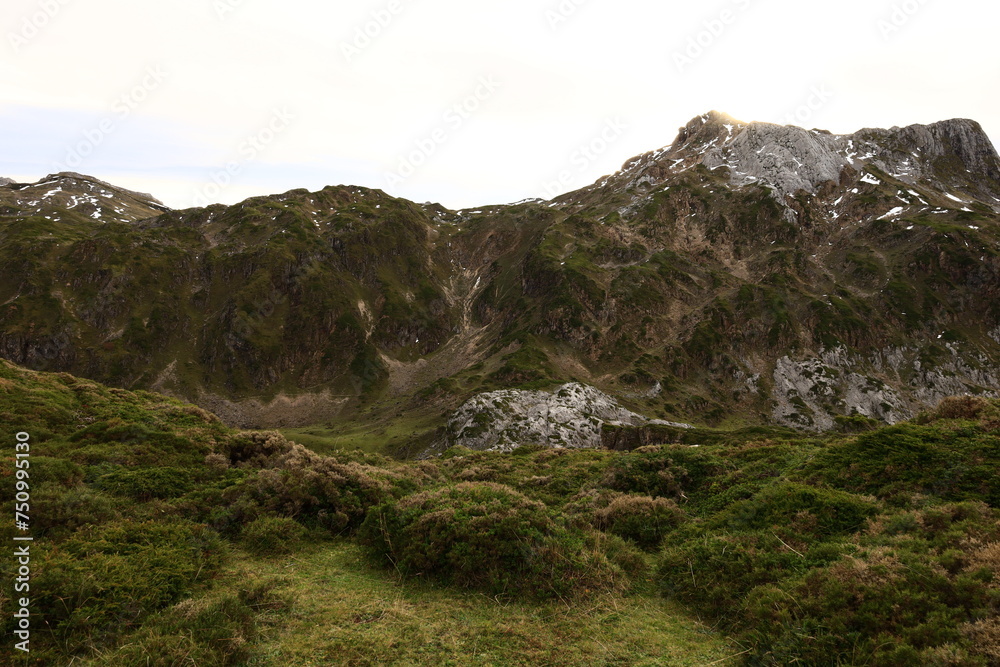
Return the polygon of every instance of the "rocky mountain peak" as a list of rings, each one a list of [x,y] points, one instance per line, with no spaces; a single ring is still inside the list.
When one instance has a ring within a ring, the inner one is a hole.
[[[747,123],[740,121],[725,113],[714,110],[694,118],[678,130],[678,135],[671,147],[672,150],[679,150],[685,148],[701,148],[726,139],[735,132],[747,127]]]
[[[603,180],[597,187],[608,186],[620,190],[657,188],[684,172],[700,165],[712,170],[727,168],[730,184],[736,188],[757,184],[771,188],[779,204],[785,205],[786,198],[804,192],[813,196],[826,184],[850,190],[860,183],[874,183],[886,175],[907,186],[928,188],[968,204],[970,198],[1000,212],[1000,156],[978,122],[959,118],[926,125],[861,130],[852,134],[838,135],[822,130],[760,122],[743,122],[719,111],[711,111],[687,122],[670,146],[633,158],[616,174]]]
[[[71,186],[82,186],[92,190],[95,186],[106,189],[136,200],[140,203],[166,212],[171,210],[159,200],[150,194],[130,190],[107,182],[92,176],[68,171],[49,175],[42,179],[39,183],[48,183],[55,182],[64,183]]]
[[[20,218],[40,217],[54,222],[89,221],[98,223],[117,222],[132,222],[155,217],[171,209],[149,194],[132,191],[87,175],[71,172],[61,172],[47,176],[35,183],[6,183],[7,187],[0,193],[0,203],[10,215]]]

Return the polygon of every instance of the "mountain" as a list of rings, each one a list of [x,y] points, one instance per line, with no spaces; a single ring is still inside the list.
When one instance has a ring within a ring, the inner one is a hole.
[[[149,388],[190,400],[243,427],[298,426],[381,415],[404,420],[418,414],[424,429],[444,425],[444,416],[481,393],[512,389],[539,391],[574,382],[596,387],[643,416],[700,425],[778,424],[822,431],[855,414],[894,423],[957,393],[996,395],[1000,382],[1000,158],[980,126],[969,119],[843,135],[764,123],[744,123],[714,111],[688,122],[671,145],[631,159],[617,173],[554,199],[459,211],[393,198],[378,190],[346,186],[253,198],[236,205],[170,211],[154,199],[75,174],[57,174],[37,184],[0,185],[0,259],[9,270],[0,285],[0,356],[33,369],[66,371],[125,388]]]
[[[90,220],[101,222],[134,222],[145,218],[154,217],[170,209],[150,195],[124,189],[92,177],[72,172],[64,172],[47,176],[35,184],[21,184],[5,178],[0,179],[0,205],[4,217],[27,219],[38,217],[55,222],[84,222]]]

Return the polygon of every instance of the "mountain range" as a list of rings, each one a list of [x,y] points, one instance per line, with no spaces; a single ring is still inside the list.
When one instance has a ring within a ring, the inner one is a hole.
[[[997,396],[1000,374],[1000,157],[979,124],[963,119],[843,135],[765,123],[745,123],[714,111],[690,120],[671,145],[636,157],[592,185],[554,198],[461,210],[412,202],[359,186],[336,186],[252,198],[236,205],[172,210],[154,198],[76,173],[58,173],[33,184],[0,182],[0,356],[31,369],[67,372],[119,387],[163,392],[196,403],[238,427],[296,427],[381,416],[405,420],[417,414],[422,430],[441,434],[447,415],[488,392],[550,390],[570,382],[597,388],[638,415],[704,426],[777,425],[823,431],[857,418],[896,423],[957,394]]]

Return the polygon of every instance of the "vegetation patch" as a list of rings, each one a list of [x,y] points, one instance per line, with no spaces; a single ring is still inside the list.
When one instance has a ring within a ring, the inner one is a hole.
[[[431,577],[461,586],[479,588],[491,594],[561,597],[589,590],[607,589],[622,585],[624,574],[609,562],[594,535],[568,528],[554,519],[543,503],[531,500],[510,487],[490,482],[465,482],[457,485],[420,493],[379,506],[366,518],[359,536],[377,558],[383,559],[405,574]]]

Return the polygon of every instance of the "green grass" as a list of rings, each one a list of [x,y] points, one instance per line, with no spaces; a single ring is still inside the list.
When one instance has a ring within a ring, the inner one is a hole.
[[[442,421],[443,415],[436,411],[415,410],[388,417],[370,411],[367,419],[362,415],[354,419],[335,420],[326,424],[295,428],[278,429],[285,437],[300,443],[321,454],[327,454],[339,451],[359,450],[370,453],[393,453],[413,455],[430,445],[436,430]]]
[[[584,608],[557,603],[539,604],[503,603],[482,594],[440,587],[414,580],[403,580],[390,571],[369,565],[360,548],[346,541],[313,546],[286,559],[244,561],[248,576],[257,580],[280,576],[291,580],[286,590],[297,599],[289,618],[259,646],[258,657],[249,664],[262,666],[361,665],[677,665],[736,664],[725,659],[740,650],[675,604],[642,594],[630,596],[609,595],[590,600]]]
[[[892,667],[916,664],[988,667],[1000,642],[1000,536],[1000,401],[970,397],[952,398],[910,422],[816,437],[776,428],[708,429],[667,434],[674,444],[651,444],[626,452],[523,447],[507,454],[454,447],[428,460],[396,460],[368,451],[330,445],[324,456],[273,432],[230,430],[204,411],[151,393],[117,390],[62,374],[34,373],[0,361],[0,433],[32,433],[33,598],[47,624],[36,626],[25,665],[73,664],[102,665],[710,665],[863,664]],[[378,443],[375,427],[410,435],[398,408],[336,434],[333,425],[313,436]],[[0,471],[0,497],[14,495],[13,455],[8,454]],[[11,580],[11,560],[0,562],[0,579]],[[2,586],[0,606],[10,607],[10,586]],[[0,629],[9,634],[14,618],[8,614]]]

